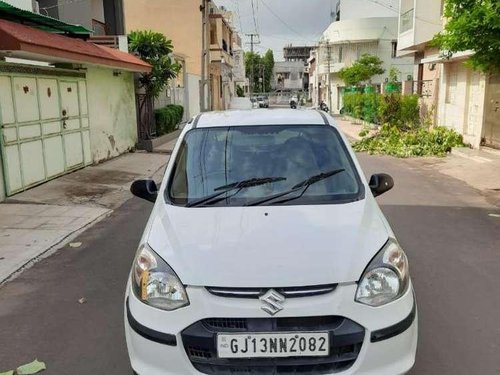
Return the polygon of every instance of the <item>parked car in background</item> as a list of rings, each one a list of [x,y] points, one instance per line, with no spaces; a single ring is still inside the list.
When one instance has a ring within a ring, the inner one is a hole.
[[[399,375],[408,372],[414,365],[418,334],[417,309],[407,258],[374,198],[393,188],[393,179],[385,174],[374,174],[368,183],[347,140],[335,126],[333,118],[322,111],[271,110],[213,112],[201,114],[184,127],[159,188],[152,179],[133,182],[131,190],[135,195],[155,203],[138,248],[128,281],[125,299],[125,330],[131,366],[138,375],[244,374],[341,374]]]
[[[269,108],[269,100],[267,96],[258,96],[257,99],[258,103],[260,108]]]
[[[245,110],[254,108],[252,101],[247,97],[233,97],[230,103],[229,108],[233,110]]]

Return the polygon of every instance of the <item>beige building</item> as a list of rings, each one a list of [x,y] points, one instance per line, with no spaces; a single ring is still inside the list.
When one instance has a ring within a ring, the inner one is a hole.
[[[229,108],[229,104],[234,94],[234,85],[232,72],[234,65],[234,38],[236,34],[233,29],[229,12],[221,12],[214,4],[210,11],[209,19],[210,25],[210,33],[209,37],[210,45],[210,64],[209,68],[210,96],[211,101],[210,106],[210,110],[225,110]]]
[[[202,12],[200,12],[200,0],[121,0],[123,7],[123,15],[124,33],[127,34],[135,30],[151,30],[163,33],[167,38],[172,40],[175,57],[183,66],[183,79],[181,83],[178,79],[173,90],[167,91],[166,95],[172,95],[181,96],[182,101],[178,104],[183,104],[185,108],[186,118],[192,117],[200,112],[200,94],[201,66],[202,34]]]
[[[464,136],[464,141],[475,148],[485,145],[496,147],[500,147],[500,78],[496,75],[486,75],[468,68],[463,63],[473,54],[473,50],[458,53],[446,60],[441,57],[439,50],[430,46],[430,42],[434,36],[442,30],[444,21],[442,15],[443,1],[431,0],[400,0],[400,9],[398,47],[399,55],[408,56],[414,55],[415,61],[415,66],[411,88],[407,91],[420,95],[423,112],[435,124],[452,128]]]

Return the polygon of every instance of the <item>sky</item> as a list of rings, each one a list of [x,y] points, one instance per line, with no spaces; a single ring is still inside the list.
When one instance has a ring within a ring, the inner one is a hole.
[[[324,30],[331,24],[331,8],[335,9],[336,0],[214,0],[218,6],[224,6],[235,13],[235,26],[243,40],[245,50],[249,50],[250,46],[245,43],[250,43],[250,38],[244,35],[257,32],[260,36],[260,44],[255,47],[255,51],[263,54],[268,48],[273,50],[276,62],[283,59],[283,47],[288,44],[299,45],[313,45],[317,43]],[[254,13],[252,9],[253,2]],[[255,22],[253,15],[255,13]]]

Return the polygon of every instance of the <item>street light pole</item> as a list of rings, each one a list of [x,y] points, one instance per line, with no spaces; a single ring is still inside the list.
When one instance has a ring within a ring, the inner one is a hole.
[[[251,76],[249,80],[249,84],[250,96],[251,98],[253,95],[253,91],[254,67],[255,69],[254,64],[253,58],[254,52],[254,46],[255,44],[259,44],[258,42],[254,42],[254,37],[258,36],[258,34],[252,33],[250,34],[245,34],[250,37],[251,41],[250,43],[251,47],[251,54],[252,58],[251,63]]]
[[[209,37],[210,33],[209,10],[209,4],[211,0],[201,0],[200,10],[202,13],[202,45],[201,68],[200,95],[200,111],[203,112],[207,111],[210,106],[210,87],[208,79],[209,75],[210,43]]]
[[[328,77],[327,81],[328,87],[327,93],[328,91],[328,98],[329,108],[330,112],[332,110],[331,93],[331,83],[330,79],[331,73],[331,54],[330,43],[331,42],[327,41],[327,49],[328,69]]]

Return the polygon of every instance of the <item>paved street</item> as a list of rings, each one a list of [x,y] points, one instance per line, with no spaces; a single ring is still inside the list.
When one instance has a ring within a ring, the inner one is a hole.
[[[420,334],[417,363],[412,375],[439,375],[500,374],[500,325],[498,321],[500,298],[497,288],[500,283],[500,220],[498,207],[491,206],[480,194],[460,181],[425,168],[425,160],[406,160],[362,155],[360,158],[366,173],[387,172],[393,175],[396,183],[395,189],[379,199],[382,207],[410,258],[412,275],[419,303]],[[37,358],[46,362],[49,374],[130,374],[123,333],[122,303],[124,288],[137,243],[152,205],[138,199],[131,199],[109,217],[75,239],[83,244],[78,248],[64,247],[54,255],[36,264],[13,281],[0,288],[0,373]],[[82,304],[77,301],[82,298],[87,300]]]

